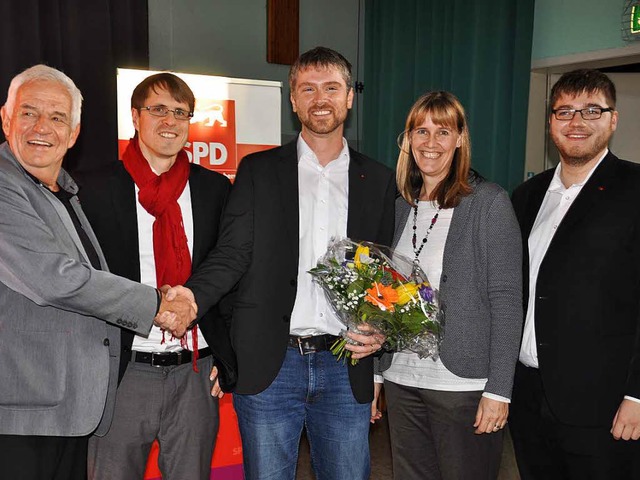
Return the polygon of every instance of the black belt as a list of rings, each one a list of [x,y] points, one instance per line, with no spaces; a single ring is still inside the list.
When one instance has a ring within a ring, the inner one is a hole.
[[[192,352],[188,350],[184,350],[176,352],[148,352],[132,351],[131,362],[149,364],[152,366],[161,367],[168,366],[181,365],[192,361]],[[211,355],[211,351],[209,347],[198,350],[198,358],[203,358]]]
[[[340,337],[332,335],[326,334],[325,335],[307,336],[301,336],[289,335],[288,346],[298,349],[301,355],[330,350],[332,346]]]

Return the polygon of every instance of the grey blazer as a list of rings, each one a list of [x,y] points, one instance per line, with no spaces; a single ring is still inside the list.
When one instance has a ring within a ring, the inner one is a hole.
[[[440,299],[445,321],[444,335],[440,355],[443,364],[453,373],[463,378],[489,378],[484,391],[510,398],[515,367],[518,358],[523,318],[522,301],[521,237],[519,227],[507,193],[498,185],[485,181],[472,182],[473,192],[464,198],[454,211],[444,250],[442,274],[440,280]],[[410,205],[401,197],[396,200],[396,224],[393,246],[397,245],[412,210]],[[380,361],[380,372],[390,367],[392,354],[384,354]]]
[[[149,333],[157,307],[157,295],[154,289],[92,268],[66,208],[49,190],[33,181],[16,160],[5,142],[0,147],[0,434],[59,436],[75,436],[106,433],[111,420],[118,369],[120,330],[111,324],[124,326],[144,335]],[[71,202],[106,271],[106,264],[98,243],[75,195]],[[69,175],[62,169],[58,178],[59,185],[74,195],[78,189]]]

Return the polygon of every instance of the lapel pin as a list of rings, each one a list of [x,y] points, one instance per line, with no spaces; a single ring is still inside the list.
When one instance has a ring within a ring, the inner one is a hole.
[[[605,187],[603,186],[598,186],[598,190],[600,191],[604,191],[605,189]]]
[[[363,174],[361,174],[360,177],[361,179],[365,179],[365,175]]]

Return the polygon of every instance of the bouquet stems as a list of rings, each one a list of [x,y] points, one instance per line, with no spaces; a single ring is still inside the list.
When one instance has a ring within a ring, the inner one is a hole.
[[[358,359],[351,358],[352,352],[346,349],[345,347],[348,341],[348,339],[344,337],[341,337],[332,344],[331,348],[331,352],[337,357],[336,360],[338,361],[342,360],[343,364],[346,363],[347,359],[350,361],[351,365],[355,365],[358,363]]]

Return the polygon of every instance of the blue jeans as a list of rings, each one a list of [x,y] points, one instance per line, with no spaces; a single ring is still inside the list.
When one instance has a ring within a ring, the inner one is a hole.
[[[369,478],[370,464],[368,436],[369,430],[370,404],[359,404],[353,396],[346,366],[328,351],[302,355],[295,348],[289,347],[278,375],[267,389],[255,395],[234,394],[233,399],[242,438],[245,480],[294,480],[302,428],[306,427],[311,453],[312,466],[317,480],[364,480]]]

